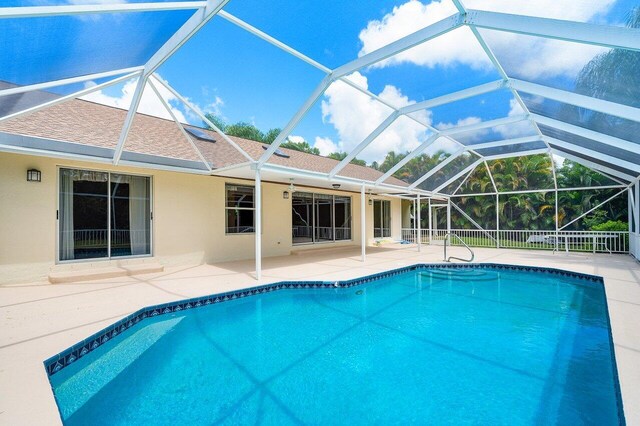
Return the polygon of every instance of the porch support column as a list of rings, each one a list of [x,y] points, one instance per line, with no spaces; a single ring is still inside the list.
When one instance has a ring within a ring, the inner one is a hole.
[[[640,181],[636,181],[634,185],[635,191],[634,190],[635,195],[634,199],[635,205],[634,215],[635,219],[635,231],[637,235],[640,234],[640,206],[639,208],[640,200]],[[640,255],[640,250],[636,253]]]
[[[447,218],[446,216],[447,222],[447,233],[450,233],[451,231],[451,200],[449,197],[447,200]]]
[[[419,192],[417,195],[417,223],[418,245],[418,252],[422,251],[421,250],[422,241],[421,230],[421,196]]]
[[[417,206],[416,199],[412,199],[413,207],[413,216],[412,231],[412,235],[414,239],[414,243],[418,244],[417,243]]]
[[[432,222],[432,213],[431,202],[431,198],[428,198],[428,229],[429,227],[428,236],[428,242],[431,246],[432,240],[433,229]]]
[[[258,167],[255,172],[255,200],[254,211],[255,233],[255,258],[256,280],[260,281],[261,277],[261,240],[262,220],[261,215],[262,211],[261,200],[261,179],[260,170]]]
[[[558,237],[559,226],[558,205],[558,191],[556,186],[555,191],[555,241],[554,254],[558,247]]]
[[[365,263],[366,257],[366,228],[365,224],[366,220],[366,203],[365,184],[363,183],[361,187],[361,261]]]
[[[500,244],[499,225],[499,195],[496,191],[496,242],[497,248],[500,248]]]

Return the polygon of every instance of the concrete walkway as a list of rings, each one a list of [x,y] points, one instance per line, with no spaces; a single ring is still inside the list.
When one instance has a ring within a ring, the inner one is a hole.
[[[159,273],[72,284],[57,284],[39,283],[0,286],[0,425],[38,425],[61,424],[51,389],[43,365],[44,360],[143,306],[161,303],[256,285],[253,275],[254,261],[240,261],[169,269]],[[627,424],[640,424],[640,285],[640,264],[627,255],[557,254],[540,251],[493,249],[476,249],[476,261],[552,267],[604,276]],[[417,263],[442,261],[442,246],[423,246],[421,254],[417,252],[416,246],[395,246],[368,249],[367,261],[361,263],[357,247],[263,259],[263,283],[285,280],[336,280],[352,278]],[[449,254],[464,255],[462,248],[453,248]]]

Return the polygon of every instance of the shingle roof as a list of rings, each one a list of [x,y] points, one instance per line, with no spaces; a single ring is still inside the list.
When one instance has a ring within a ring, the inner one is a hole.
[[[10,133],[43,138],[105,148],[115,148],[127,113],[126,110],[78,99],[74,99],[22,116],[0,122],[0,131]],[[199,157],[174,123],[170,120],[148,115],[137,113],[130,130],[125,147],[125,151],[186,160],[199,161]],[[210,130],[202,129],[216,139],[214,143],[191,137],[206,159],[218,168],[244,163],[248,160],[217,133]],[[274,164],[328,174],[340,161],[329,158],[289,149],[281,148],[290,158],[285,158],[273,155],[268,162]],[[370,181],[378,179],[383,173],[369,167],[349,164],[339,174],[343,176]],[[230,138],[256,161],[264,152],[262,143],[232,136]],[[408,184],[392,177],[385,182],[406,187]]]

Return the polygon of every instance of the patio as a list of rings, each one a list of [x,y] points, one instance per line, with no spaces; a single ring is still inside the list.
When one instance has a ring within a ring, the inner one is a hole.
[[[52,285],[43,282],[0,287],[3,334],[0,339],[0,391],[3,396],[0,408],[0,424],[61,424],[42,361],[48,357],[144,306],[226,291],[255,285],[253,260],[206,265],[168,268],[161,273],[80,283]],[[640,321],[640,268],[633,258],[625,255],[557,253],[539,251],[475,248],[476,262],[483,262],[555,267],[604,277],[625,413],[628,424],[640,424],[640,410],[635,402],[640,398],[640,329],[636,326]],[[286,256],[263,259],[263,283],[287,280],[340,280],[366,275],[417,263],[442,262],[442,246],[423,246],[421,253],[413,246],[391,244],[386,246],[368,248],[366,263],[361,262],[359,246],[335,250],[322,250]],[[451,255],[461,255],[463,248],[457,247],[450,249]]]

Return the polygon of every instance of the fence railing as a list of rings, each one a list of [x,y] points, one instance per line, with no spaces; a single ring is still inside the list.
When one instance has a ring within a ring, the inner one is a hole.
[[[390,237],[391,235],[391,229],[389,228],[380,228],[374,227],[374,238],[383,238]]]
[[[70,233],[73,238],[75,249],[82,249],[106,247],[108,243],[108,229],[80,229],[82,230],[64,231],[62,232],[63,238],[69,236]],[[130,246],[132,233],[140,233],[145,234],[145,230],[138,231],[124,230],[115,230],[111,230],[111,244],[112,248],[119,247],[126,247]]]
[[[562,231],[556,232],[552,230],[502,230],[498,231],[494,230],[483,231],[478,229],[451,229],[451,233],[457,236],[468,245],[472,247],[490,247],[549,250],[612,253],[629,253],[629,233],[625,231]],[[431,232],[431,244],[442,244],[448,230],[439,229]],[[402,228],[402,239],[417,244],[417,231],[410,228]],[[421,229],[422,244],[429,244],[429,229]],[[458,242],[452,240],[450,245],[462,245]]]
[[[316,233],[315,238],[318,240],[333,240],[333,236],[335,232],[335,240],[351,240],[351,227],[315,227]],[[292,234],[294,238],[313,238],[313,227],[309,226],[292,226]]]

